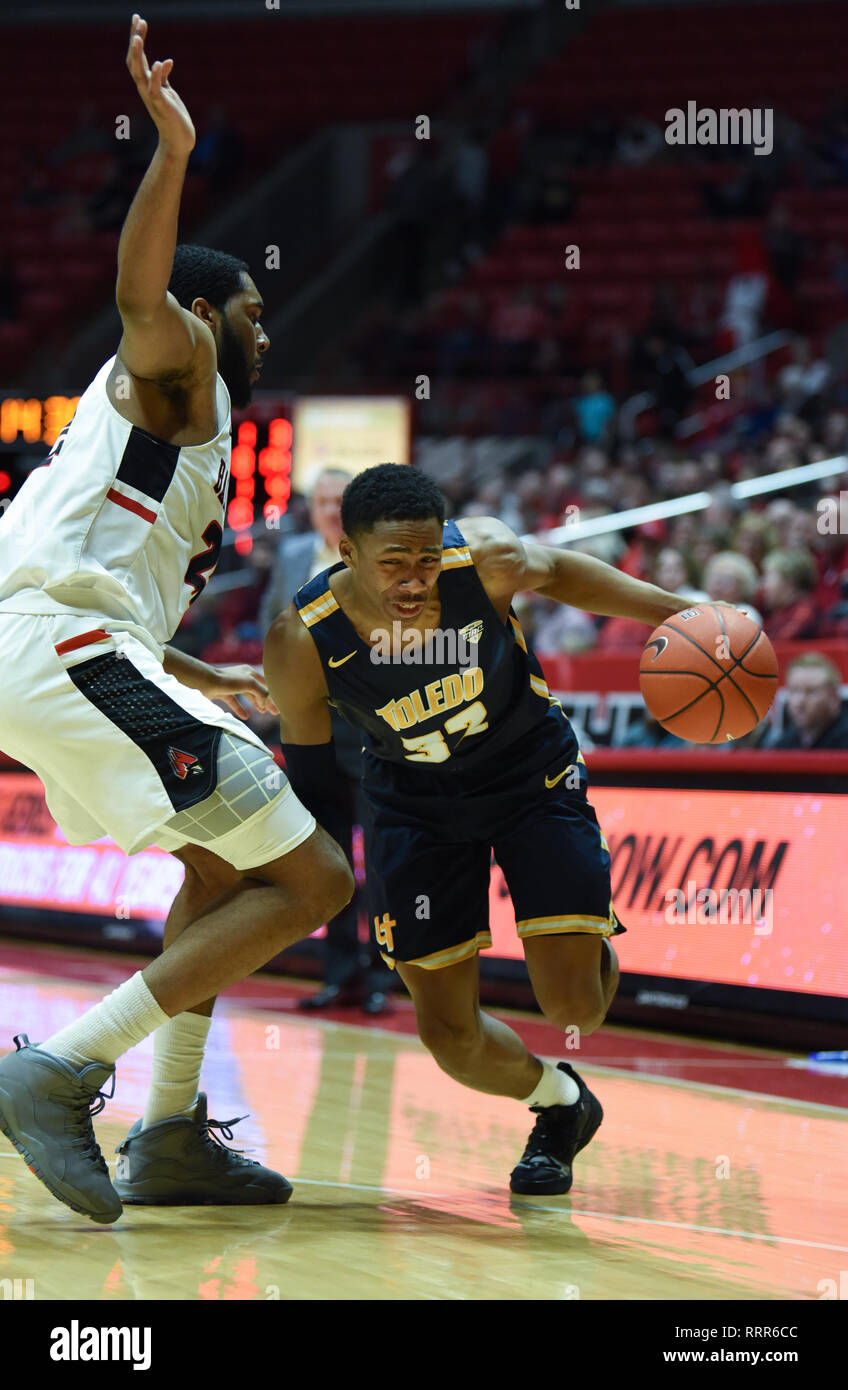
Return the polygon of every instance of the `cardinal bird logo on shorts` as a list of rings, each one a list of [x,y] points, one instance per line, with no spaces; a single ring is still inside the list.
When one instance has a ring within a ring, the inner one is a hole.
[[[185,779],[189,771],[196,773],[202,772],[203,768],[196,756],[179,749],[169,746],[168,751],[169,760],[175,775],[181,779]]]

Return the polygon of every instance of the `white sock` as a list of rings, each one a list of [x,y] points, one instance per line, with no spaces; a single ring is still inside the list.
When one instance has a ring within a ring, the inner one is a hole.
[[[206,1043],[212,1018],[186,1012],[171,1018],[155,1031],[154,1038],[154,1059],[151,1088],[147,1102],[142,1125],[143,1130],[171,1116],[193,1113],[198,1097],[198,1086]]]
[[[160,1007],[144,981],[141,972],[137,972],[79,1019],[39,1045],[40,1050],[62,1058],[78,1069],[93,1061],[111,1065],[124,1053],[168,1020],[168,1016]]]
[[[539,1060],[543,1068],[542,1077],[533,1092],[521,1103],[525,1105],[547,1106],[556,1105],[571,1105],[579,1099],[580,1093],[578,1085],[569,1074],[558,1069],[550,1063]]]

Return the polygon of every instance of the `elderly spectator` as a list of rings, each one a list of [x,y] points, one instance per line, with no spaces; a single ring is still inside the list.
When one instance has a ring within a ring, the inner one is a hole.
[[[653,582],[666,591],[674,593],[694,603],[705,602],[709,596],[704,590],[696,587],[693,582],[695,577],[694,568],[686,553],[673,547],[666,547],[659,552],[654,567],[652,577]]]
[[[730,603],[742,608],[752,620],[762,625],[762,616],[754,606],[752,600],[758,586],[758,575],[755,567],[745,555],[730,550],[717,553],[707,564],[704,576],[704,584],[708,595],[712,600]]]
[[[789,716],[789,724],[783,733],[765,741],[763,746],[778,749],[848,749],[848,711],[843,711],[840,696],[841,675],[834,663],[820,653],[810,652],[795,659],[788,668],[786,679],[786,703]]]
[[[771,552],[763,562],[763,593],[768,615],[764,624],[765,633],[773,640],[794,640],[815,637],[819,629],[819,616],[812,593],[817,581],[816,567],[810,554],[804,550],[777,549]]]
[[[775,547],[777,538],[773,527],[766,516],[758,513],[748,513],[743,516],[736,529],[733,538],[733,548],[746,555],[756,566],[760,566],[765,555]]]

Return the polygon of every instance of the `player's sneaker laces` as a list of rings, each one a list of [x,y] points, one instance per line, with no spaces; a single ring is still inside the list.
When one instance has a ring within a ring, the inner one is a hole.
[[[573,1078],[580,1090],[580,1097],[572,1105],[530,1106],[537,1118],[520,1161],[511,1173],[510,1186],[513,1193],[546,1195],[563,1194],[570,1190],[573,1180],[572,1165],[575,1155],[588,1144],[601,1124],[603,1113],[600,1103],[569,1064],[560,1061],[558,1068]]]
[[[108,1169],[94,1135],[92,1117],[100,1112],[114,1093],[115,1067],[94,1061],[78,1070],[69,1062],[39,1049],[23,1034],[15,1037],[16,1051],[0,1059],[0,1128],[22,1155],[30,1169],[57,1199],[101,1225],[115,1222],[122,1213],[121,1202],[109,1178]],[[103,1095],[102,1089],[111,1077],[112,1091]]]
[[[133,1125],[126,1139],[119,1145],[115,1185],[122,1200],[128,1204],[183,1205],[271,1204],[287,1202],[293,1189],[285,1178],[224,1144],[213,1131],[219,1130],[225,1139],[233,1140],[232,1127],[239,1119],[221,1122],[208,1118],[206,1094],[200,1093],[193,1118],[184,1115],[167,1118],[143,1130],[141,1119]]]

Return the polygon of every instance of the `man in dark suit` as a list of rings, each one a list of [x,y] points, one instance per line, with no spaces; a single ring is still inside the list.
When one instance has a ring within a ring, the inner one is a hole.
[[[308,499],[313,530],[306,533],[292,533],[282,538],[260,609],[260,628],[265,635],[276,616],[285,609],[297,590],[312,577],[339,561],[338,544],[341,537],[341,496],[351,476],[340,469],[326,468],[316,477]],[[369,937],[368,948],[359,944],[357,896],[328,924],[324,987],[319,993],[301,1001],[300,1008],[316,1009],[360,1002],[366,1014],[380,1014],[388,1011],[387,989],[392,980]],[[361,792],[361,737],[357,730],[336,714],[331,715],[339,776],[338,783],[337,821],[325,827],[345,849],[352,864],[353,826],[363,824],[366,808]]]
[[[843,711],[840,696],[841,674],[833,662],[820,653],[812,651],[799,656],[789,665],[786,675],[786,704],[790,719],[784,731],[760,746],[779,750],[798,749],[848,749],[848,711]]]

